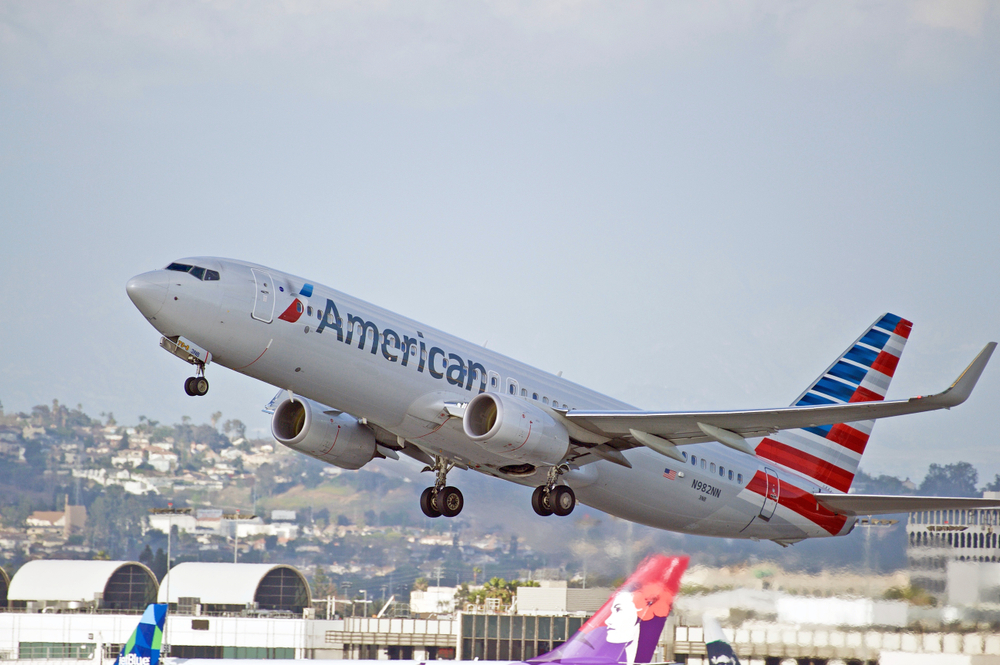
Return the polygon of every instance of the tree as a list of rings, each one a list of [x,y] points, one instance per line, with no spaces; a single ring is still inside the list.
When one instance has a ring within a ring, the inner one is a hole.
[[[979,495],[977,488],[978,474],[975,468],[967,462],[958,462],[948,465],[931,464],[927,474],[920,486],[920,493],[925,495],[973,497]]]
[[[423,577],[419,577],[415,579],[411,590],[418,591],[427,591],[429,585],[429,581]]]
[[[983,487],[983,491],[1000,491],[1000,474],[996,474],[994,480],[988,484]]]
[[[211,423],[213,428],[216,428],[220,419],[221,419],[222,415],[221,411],[217,411],[212,413],[210,417]]]
[[[167,572],[168,566],[167,556],[162,548],[158,548],[154,559],[152,569],[157,578],[158,581],[162,581]]]
[[[102,494],[92,504],[88,511],[87,532],[91,547],[101,549],[114,559],[124,559],[142,534],[142,527],[146,512],[144,502],[135,497],[127,497],[123,487],[115,485],[106,488]]]

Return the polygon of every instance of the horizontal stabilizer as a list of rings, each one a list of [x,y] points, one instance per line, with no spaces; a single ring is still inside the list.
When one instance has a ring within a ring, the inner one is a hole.
[[[816,494],[815,499],[823,506],[839,514],[852,516],[906,513],[914,511],[956,509],[980,509],[1000,507],[1000,499],[953,497],[938,497],[848,494]]]

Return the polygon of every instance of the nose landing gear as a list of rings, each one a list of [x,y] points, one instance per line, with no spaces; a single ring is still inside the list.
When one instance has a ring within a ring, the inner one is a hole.
[[[532,492],[531,504],[534,511],[541,516],[549,516],[553,514],[560,516],[568,516],[574,510],[576,502],[575,494],[569,486],[556,484],[560,475],[561,475],[570,469],[565,463],[549,468],[546,484],[538,487]]]
[[[464,506],[464,497],[458,488],[447,486],[446,481],[447,474],[455,465],[440,456],[436,456],[434,467],[428,467],[424,470],[436,471],[436,481],[434,486],[426,488],[422,493],[420,499],[420,506],[423,513],[427,516],[433,518],[442,516],[449,517],[455,517],[461,512]]]

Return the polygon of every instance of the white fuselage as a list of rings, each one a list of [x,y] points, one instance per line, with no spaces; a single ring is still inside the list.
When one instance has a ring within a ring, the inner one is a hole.
[[[300,294],[305,279],[245,262],[213,258],[189,259],[222,274],[218,281],[201,281],[188,274],[163,270],[142,274],[129,283],[130,295],[151,324],[165,336],[181,336],[212,353],[212,362],[362,419],[424,449],[490,475],[533,487],[544,483],[545,468],[527,476],[509,476],[498,470],[512,460],[489,452],[466,436],[460,419],[450,417],[441,404],[467,402],[483,390],[531,400],[547,408],[629,410],[627,404],[314,282],[310,296]],[[679,532],[735,538],[755,538],[791,541],[808,537],[841,535],[853,529],[854,518],[819,524],[807,518],[807,498],[819,488],[795,473],[716,443],[684,445],[684,451],[698,458],[697,465],[679,462],[642,447],[623,451],[632,468],[602,460],[580,466],[562,476],[582,503],[630,521]],[[765,497],[747,488],[751,480],[768,472],[780,479],[780,500],[765,508]],[[305,305],[295,323],[278,318],[297,298]],[[796,497],[794,506],[785,497]]]

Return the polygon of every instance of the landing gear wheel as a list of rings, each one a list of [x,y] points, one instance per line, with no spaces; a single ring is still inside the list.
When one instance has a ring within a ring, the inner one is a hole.
[[[420,507],[423,513],[428,517],[433,518],[440,517],[442,514],[437,508],[434,501],[435,495],[435,489],[432,487],[427,487],[422,493],[420,499]]]
[[[567,516],[574,510],[576,501],[575,494],[571,488],[564,485],[556,486],[553,491],[549,493],[552,498],[551,503],[554,513],[558,516]]]
[[[200,396],[206,395],[209,389],[209,383],[205,377],[201,376],[202,377],[195,377],[192,383],[192,387],[195,395]]]
[[[460,513],[464,505],[464,498],[460,490],[454,487],[446,486],[437,492],[433,502],[435,507],[439,510],[440,514],[446,517],[455,517]]]
[[[539,486],[533,491],[531,499],[531,504],[534,511],[540,516],[548,516],[552,515],[554,511],[551,500],[551,496],[546,486]]]
[[[197,377],[190,377],[185,380],[184,387],[185,393],[190,396],[196,396],[196,392],[194,390],[193,383],[196,381]]]

